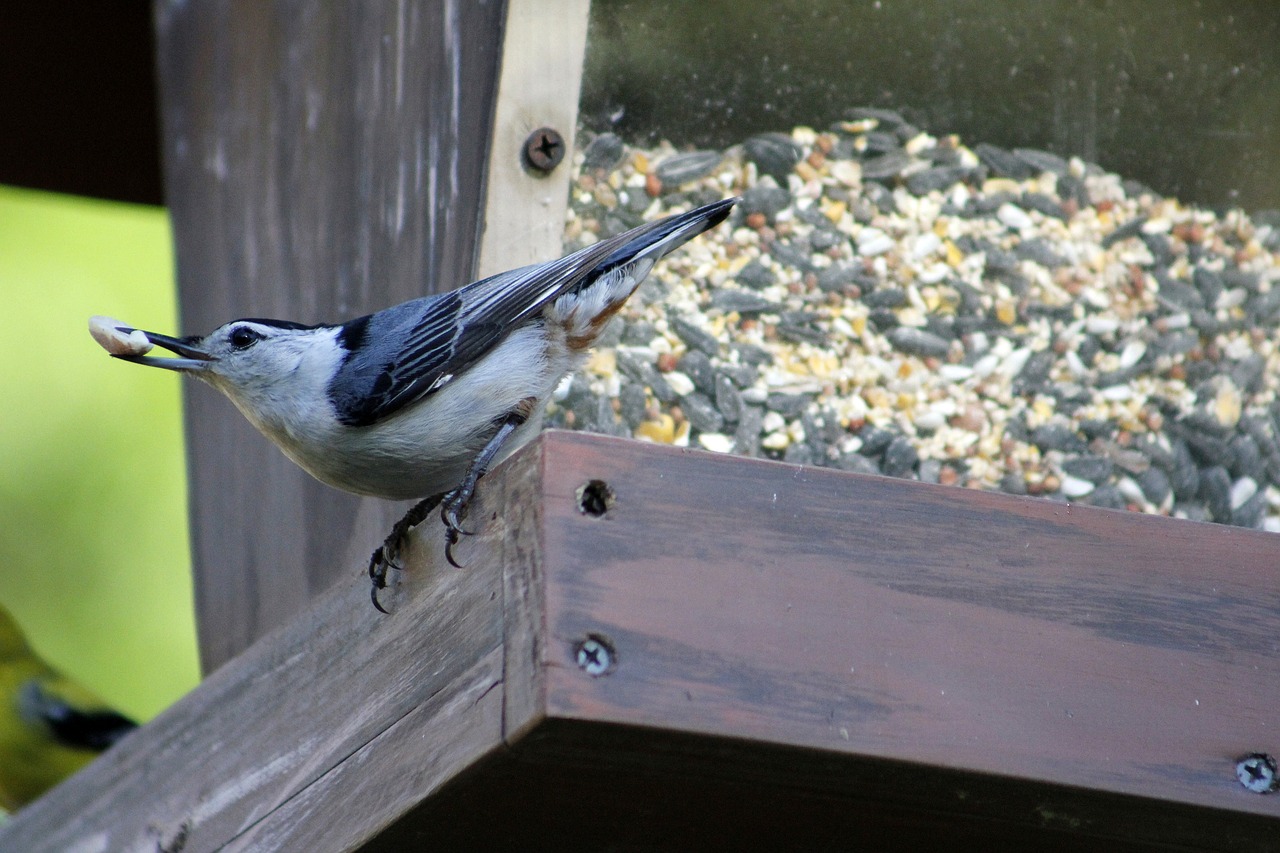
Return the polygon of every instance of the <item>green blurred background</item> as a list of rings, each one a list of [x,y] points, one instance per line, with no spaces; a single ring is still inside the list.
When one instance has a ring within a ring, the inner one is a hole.
[[[164,208],[93,200],[0,186],[0,289],[5,301],[0,349],[0,385],[5,407],[0,423],[0,602],[10,609],[41,656],[139,721],[147,720],[194,686],[199,679],[187,534],[186,493],[177,374],[136,369],[111,359],[87,334],[88,316],[103,313],[145,328],[177,329],[173,263],[168,219]]]

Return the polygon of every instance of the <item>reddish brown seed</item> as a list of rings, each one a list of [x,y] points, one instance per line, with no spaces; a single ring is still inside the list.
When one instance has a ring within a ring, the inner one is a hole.
[[[953,416],[950,420],[951,425],[956,428],[974,433],[981,433],[986,426],[987,420],[985,411],[979,403],[970,403],[960,412]]]
[[[1204,228],[1200,223],[1194,222],[1183,222],[1174,226],[1173,235],[1188,243],[1199,243],[1204,237]]]

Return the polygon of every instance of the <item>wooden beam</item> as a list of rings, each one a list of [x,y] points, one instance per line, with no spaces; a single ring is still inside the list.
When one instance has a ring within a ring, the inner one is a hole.
[[[487,168],[484,226],[479,255],[478,275],[487,276],[525,265],[550,260],[561,256],[588,23],[589,0],[558,0],[553,8],[543,0],[508,0],[501,71]],[[530,134],[543,127],[558,131],[564,140],[563,161],[547,174],[526,167],[522,151]]]
[[[1280,836],[1280,798],[1247,792],[1236,779],[1235,759],[1250,752],[1280,753],[1274,722],[1280,698],[1278,535],[567,433],[547,433],[483,480],[458,570],[443,563],[441,525],[433,518],[417,530],[408,568],[388,592],[389,618],[368,607],[366,578],[351,576],[93,765],[17,815],[0,836],[2,849],[176,849],[224,849],[393,850],[416,846],[537,849],[755,845],[908,847],[966,839],[987,849],[1266,849]],[[613,664],[597,677],[580,667],[579,645],[589,637],[609,647]],[[603,516],[581,512],[581,488],[595,481],[613,494]]]
[[[1176,844],[1249,836],[1244,815],[1267,816],[1266,831],[1280,838],[1280,798],[1249,793],[1235,780],[1236,757],[1254,752],[1280,753],[1274,710],[1280,706],[1280,535],[863,476],[573,435],[548,443],[544,472],[548,717],[816,749],[823,753],[904,763],[918,783],[942,797],[912,804],[915,812],[959,816],[971,811],[1026,827],[1061,825],[1081,835]],[[591,634],[610,638],[620,662],[609,676],[589,680],[563,663],[574,643]],[[974,803],[989,778],[1043,782],[1053,794],[1018,806]],[[611,485],[617,500],[604,518],[585,518],[573,508],[575,488],[595,478]],[[942,768],[961,770],[963,781],[943,793],[929,782]]]
[[[160,0],[156,15],[166,197],[173,223],[183,331],[203,333],[234,317],[261,316],[316,322],[342,320],[426,294],[454,288],[472,279],[504,15],[502,0],[459,3],[413,0],[392,4],[340,4],[299,0],[191,3]],[[203,667],[209,672],[303,609],[309,599],[365,559],[401,508],[342,494],[311,479],[262,439],[220,395],[193,382],[185,390],[196,602]]]
[[[210,676],[184,698],[77,775],[22,811],[0,834],[0,850],[166,850],[263,849],[344,850],[357,848],[448,780],[503,743],[504,563],[528,569],[529,563],[508,553],[514,547],[523,555],[537,529],[536,452],[509,463],[487,486],[474,511],[490,516],[496,507],[527,507],[505,512],[478,535],[464,572],[445,564],[436,524],[428,525],[407,557],[413,567],[383,599],[394,615],[380,615],[369,603],[369,579],[354,571],[297,615]]]

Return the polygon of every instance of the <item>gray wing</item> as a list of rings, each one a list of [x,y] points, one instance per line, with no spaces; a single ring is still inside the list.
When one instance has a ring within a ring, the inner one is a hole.
[[[505,273],[456,291],[407,302],[384,311],[354,320],[344,326],[338,340],[350,353],[329,387],[340,421],[350,426],[367,426],[389,416],[410,403],[441,388],[495,344],[510,326],[517,303],[510,299],[508,312],[484,317],[469,308],[467,289],[477,284],[529,286],[515,278],[516,274],[535,271],[532,267]]]
[[[442,388],[498,344],[510,330],[538,314],[556,297],[591,284],[602,274],[651,250],[660,256],[723,220],[737,199],[729,199],[638,227],[553,261],[504,272],[445,294],[410,301],[344,325],[338,340],[350,353],[329,387],[340,421],[351,426],[368,426]]]

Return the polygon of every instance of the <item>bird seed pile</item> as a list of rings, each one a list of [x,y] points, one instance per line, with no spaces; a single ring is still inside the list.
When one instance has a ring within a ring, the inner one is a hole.
[[[608,133],[590,139],[577,156],[565,236],[566,252],[655,218],[730,195],[743,196],[730,219],[661,262],[609,330],[586,368],[563,385],[548,413],[548,424],[725,452],[1280,531],[1280,360],[1275,343],[1280,314],[1280,221],[1188,206],[1078,159],[928,135],[889,111],[858,110],[830,130],[759,135],[725,151],[637,150]]]

